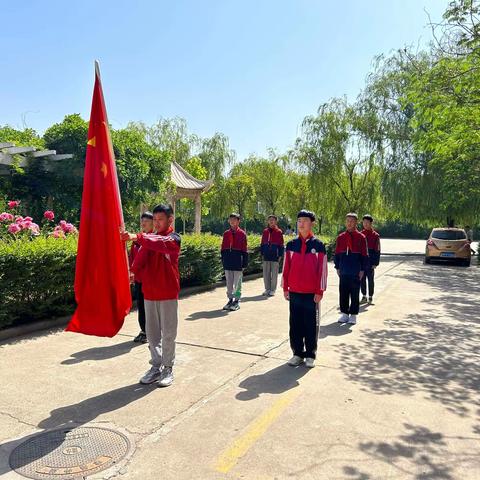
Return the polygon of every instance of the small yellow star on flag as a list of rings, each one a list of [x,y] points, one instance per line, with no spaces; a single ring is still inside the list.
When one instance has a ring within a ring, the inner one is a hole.
[[[102,161],[101,171],[103,174],[105,179],[106,175],[107,177],[108,170],[107,165],[103,162]]]
[[[95,136],[93,137],[87,141],[87,145],[89,145],[93,147],[97,146],[96,145],[96,138]]]

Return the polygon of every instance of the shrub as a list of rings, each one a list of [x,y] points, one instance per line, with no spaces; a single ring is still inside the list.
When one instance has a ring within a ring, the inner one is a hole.
[[[73,287],[77,246],[77,236],[61,238],[39,236],[35,238],[24,237],[20,239],[0,242],[0,329],[13,325],[69,314],[73,311],[75,305]],[[220,253],[221,237],[208,234],[186,235],[182,237],[182,247],[180,260],[181,287],[212,284],[222,279],[223,273]],[[248,235],[249,263],[246,274],[261,272],[262,266],[260,251],[260,235]],[[327,240],[327,251],[332,250]]]
[[[39,237],[32,240],[27,239],[7,242],[0,242],[0,328],[14,324],[30,322],[39,319],[63,315],[71,312],[74,300],[73,285],[77,243],[75,237],[58,240],[53,238]]]

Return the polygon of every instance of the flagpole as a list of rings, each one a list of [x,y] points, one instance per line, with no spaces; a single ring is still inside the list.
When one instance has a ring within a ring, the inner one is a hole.
[[[123,213],[122,203],[117,174],[116,172],[115,173],[115,183],[118,194],[120,211],[120,231],[124,231],[125,229]],[[101,87],[100,89],[103,97],[103,89],[101,83],[100,65],[98,60],[94,61],[96,79],[99,81]],[[116,171],[116,161],[114,153],[110,135],[108,133],[107,137],[110,140],[109,145],[110,150],[115,163],[115,171]],[[127,268],[130,273],[130,269],[127,244],[125,242],[125,253],[127,261]],[[107,121],[105,127],[109,131],[108,122],[108,114],[105,107],[105,117]]]

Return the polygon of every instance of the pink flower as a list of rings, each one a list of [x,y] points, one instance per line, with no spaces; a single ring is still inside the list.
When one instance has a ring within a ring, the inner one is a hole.
[[[32,222],[29,220],[25,220],[24,218],[24,221],[20,223],[17,222],[17,223],[21,228],[23,230],[30,229],[32,225]]]
[[[31,233],[34,235],[40,235],[40,228],[38,224],[32,222],[29,228],[30,228]]]
[[[13,209],[17,207],[18,205],[19,207],[20,201],[13,201],[13,200],[8,202],[8,207],[11,209]]]
[[[44,218],[45,218],[50,221],[53,221],[55,217],[54,212],[50,210],[48,210],[44,212]]]
[[[12,234],[17,234],[21,229],[21,228],[18,224],[14,223],[11,223],[8,228],[8,232]]]
[[[15,217],[11,214],[7,212],[4,212],[0,214],[0,222],[13,222],[14,218]]]
[[[65,237],[65,233],[60,229],[55,229],[55,230],[52,235],[55,238],[63,238]]]
[[[15,218],[15,222],[18,224],[22,223],[24,220],[25,219],[21,216],[16,216]]]
[[[25,221],[32,222],[33,220],[33,218],[28,216],[26,218],[25,216],[23,220]]]

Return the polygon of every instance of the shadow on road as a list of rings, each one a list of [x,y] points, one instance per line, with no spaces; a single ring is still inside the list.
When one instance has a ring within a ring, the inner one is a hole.
[[[129,339],[128,341],[117,344],[104,347],[99,347],[91,348],[71,354],[71,358],[66,359],[61,362],[62,365],[69,365],[81,363],[81,362],[91,360],[103,360],[113,358],[130,352],[134,348],[141,345],[140,343],[136,343]]]
[[[340,324],[336,321],[327,325],[320,325],[319,338],[320,340],[327,337],[338,336],[343,336],[352,333],[351,325],[347,324]]]
[[[65,406],[52,410],[49,416],[39,422],[38,427],[43,430],[58,429],[65,429],[65,436],[70,429],[89,423],[99,416],[105,413],[117,410],[129,404],[138,400],[156,390],[156,387],[142,385],[136,383],[131,385],[125,386],[84,400],[75,404]],[[20,443],[33,437],[33,435],[28,435],[22,439],[11,442],[6,442],[0,445],[0,449],[4,452],[8,452]],[[8,462],[0,462],[0,475],[10,470]],[[61,437],[58,442],[53,442],[49,447],[49,451],[53,451],[62,443],[63,439]],[[23,465],[17,464],[17,468],[31,463],[35,458],[27,457]],[[48,453],[43,448],[42,455]]]
[[[305,375],[308,371],[307,367],[301,366],[295,368],[284,364],[262,374],[250,376],[242,381],[238,386],[245,390],[236,394],[236,400],[247,401],[260,397],[263,393],[280,394],[299,385],[298,380]]]
[[[344,372],[347,378],[364,389],[380,394],[404,394],[411,395],[421,393],[442,404],[450,411],[461,416],[469,416],[473,414],[472,404],[478,401],[478,392],[480,388],[480,352],[478,348],[478,338],[480,322],[480,269],[444,266],[418,265],[419,266],[394,275],[412,281],[410,289],[430,288],[438,292],[433,296],[425,295],[423,308],[400,318],[391,317],[385,320],[385,329],[362,330],[360,344],[354,345],[343,343],[337,347],[343,361],[355,359]]]
[[[246,297],[242,297],[241,299],[241,303],[254,302],[261,301],[265,301],[269,299],[270,298],[262,295],[255,295],[257,296]]]
[[[419,480],[438,479],[450,480],[455,478],[451,467],[458,467],[462,462],[465,469],[471,467],[479,451],[472,451],[471,445],[479,439],[464,437],[451,437],[445,436],[441,433],[432,431],[423,426],[404,423],[404,433],[396,437],[389,442],[382,441],[378,442],[363,442],[358,445],[359,450],[370,457],[373,461],[383,462],[396,471],[403,478],[410,478]],[[369,473],[363,471],[357,466],[343,466],[343,472],[349,480],[368,480],[372,478]],[[453,439],[457,442],[466,442],[464,451],[460,454],[453,454],[449,448],[448,441]]]
[[[221,308],[217,310],[203,311],[194,312],[184,319],[187,321],[192,321],[206,319],[211,319],[224,317],[234,312],[230,312],[221,309]]]

